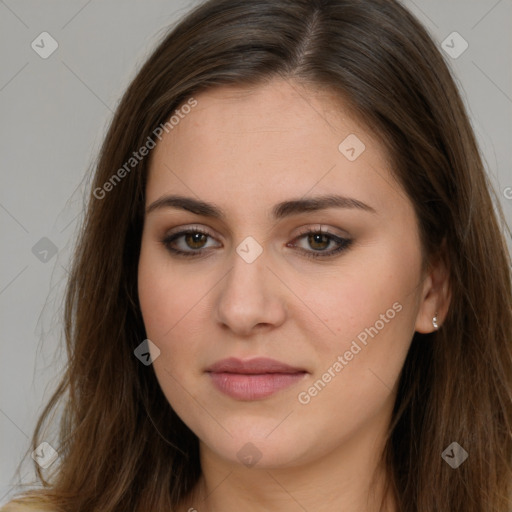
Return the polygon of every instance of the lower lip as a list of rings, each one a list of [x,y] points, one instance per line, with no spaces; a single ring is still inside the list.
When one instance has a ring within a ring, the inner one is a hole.
[[[245,374],[227,373],[210,373],[213,383],[217,389],[234,399],[250,401],[262,399],[270,396],[281,390],[286,389],[302,379],[306,372],[290,373]]]

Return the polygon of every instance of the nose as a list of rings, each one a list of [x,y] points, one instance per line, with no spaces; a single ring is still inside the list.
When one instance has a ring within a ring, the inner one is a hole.
[[[224,328],[228,328],[239,336],[248,336],[257,331],[260,332],[265,329],[270,330],[279,326],[285,321],[286,315],[285,297],[284,296],[285,288],[275,273],[267,266],[268,262],[264,251],[255,261],[248,263],[235,252],[233,256],[233,266],[219,285],[215,306],[216,319]]]

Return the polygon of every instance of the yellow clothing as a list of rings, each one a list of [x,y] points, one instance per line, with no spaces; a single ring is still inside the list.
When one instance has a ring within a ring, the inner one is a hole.
[[[23,504],[11,502],[12,503],[8,503],[1,508],[0,507],[0,512],[52,512],[48,508],[43,505],[31,504]]]

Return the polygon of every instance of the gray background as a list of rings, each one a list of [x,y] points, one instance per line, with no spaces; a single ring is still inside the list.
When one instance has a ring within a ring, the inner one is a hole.
[[[60,316],[67,269],[90,178],[90,172],[112,113],[129,81],[169,25],[197,2],[170,0],[152,0],[145,2],[133,0],[46,0],[0,0],[0,32],[2,64],[0,70],[0,123],[1,159],[0,220],[2,239],[0,281],[0,309],[2,332],[2,353],[0,372],[0,505],[6,502],[16,483],[15,469],[27,449],[37,417],[55,385],[64,360],[64,351],[58,347],[62,338]],[[511,135],[512,131],[512,70],[510,59],[512,44],[512,0],[404,0],[404,4],[423,22],[439,45],[455,30],[470,44],[467,50],[455,59],[445,54],[452,67],[470,114],[493,183],[509,224],[512,217]],[[43,32],[48,32],[58,43],[57,51],[44,60],[30,45]],[[21,472],[22,480],[31,478],[31,461],[29,457]],[[459,42],[448,42],[458,50]]]

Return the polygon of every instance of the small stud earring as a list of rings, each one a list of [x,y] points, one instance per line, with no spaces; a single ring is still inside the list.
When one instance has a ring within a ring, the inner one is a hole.
[[[436,330],[439,329],[438,320],[437,312],[433,318],[432,322],[433,326]]]

